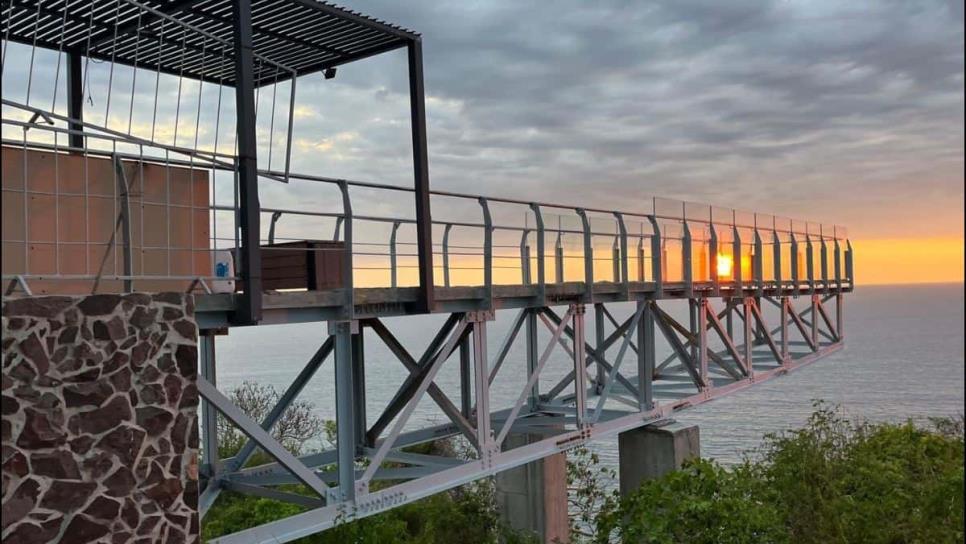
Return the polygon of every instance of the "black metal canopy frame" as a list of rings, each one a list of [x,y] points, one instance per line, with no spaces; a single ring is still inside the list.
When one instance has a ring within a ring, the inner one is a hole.
[[[330,78],[335,67],[400,48],[408,48],[411,118],[421,299],[414,311],[428,311],[433,305],[431,226],[421,41],[418,33],[327,3],[314,0],[2,0],[0,34],[3,40],[66,53],[67,62],[68,111],[71,147],[83,147],[83,92],[82,57],[90,58],[230,87],[235,89],[239,207],[238,223],[242,233],[239,277],[247,287],[234,321],[239,324],[259,322],[261,314],[258,173],[255,132],[255,88],[322,71]]]

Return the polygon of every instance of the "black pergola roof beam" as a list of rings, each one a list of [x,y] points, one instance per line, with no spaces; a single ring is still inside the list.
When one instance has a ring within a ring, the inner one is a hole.
[[[418,34],[384,22],[370,18],[349,10],[337,7],[327,3],[315,0],[291,0],[295,2],[315,10],[331,14],[337,17],[348,19],[360,25],[378,27],[383,33],[392,34],[401,39],[408,40],[414,40],[419,38]]]
[[[135,13],[134,18],[127,23],[119,24],[117,31],[118,38],[131,34],[136,32],[139,26],[143,27],[155,21],[163,20],[163,17],[151,12],[144,12],[139,25],[136,19],[137,15],[141,8],[131,5]],[[173,15],[198,2],[200,0],[179,0],[172,3],[153,8],[167,15]],[[114,39],[113,33],[97,39],[96,41],[92,39],[91,48],[96,48]]]
[[[232,68],[234,29],[230,24],[235,0],[3,0],[3,33],[9,32],[10,41],[87,56],[93,59],[234,87],[236,74]],[[255,57],[253,83],[259,86],[289,79],[292,74],[308,74],[406,46],[419,37],[416,33],[317,0],[252,0],[252,41]]]

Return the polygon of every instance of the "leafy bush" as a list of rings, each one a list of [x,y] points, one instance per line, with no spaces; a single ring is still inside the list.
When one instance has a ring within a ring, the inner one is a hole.
[[[773,542],[820,543],[837,542],[930,543],[963,541],[964,475],[964,444],[962,420],[937,420],[929,427],[907,422],[903,424],[856,422],[844,418],[839,410],[820,403],[803,429],[767,436],[757,456],[730,469],[702,459],[643,486],[635,493],[622,500],[613,495],[598,515],[596,542],[608,542],[615,538],[642,543],[701,542]]]
[[[314,413],[314,404],[304,400],[295,400],[285,410],[272,429],[272,436],[291,452],[296,455],[304,453],[305,445],[315,442],[323,446],[322,437],[329,437],[328,428],[332,425]],[[232,402],[256,422],[261,423],[281,398],[281,393],[272,385],[261,385],[252,381],[245,381],[239,386],[229,391],[228,395]],[[240,450],[247,440],[247,436],[240,432],[230,421],[219,415],[217,429],[219,448],[219,455],[222,459],[234,456]],[[249,464],[260,464],[272,461],[266,454],[257,450]]]
[[[856,422],[843,417],[839,409],[820,403],[804,428],[767,436],[756,454],[734,467],[724,467],[710,460],[695,460],[680,470],[642,485],[638,491],[623,499],[613,490],[616,473],[585,447],[570,452],[567,469],[572,541],[576,542],[691,543],[931,543],[964,542],[964,419],[934,419],[930,425]],[[298,540],[302,544],[352,544],[393,542],[404,544],[534,542],[533,537],[512,531],[500,521],[495,502],[493,479],[487,478],[380,514],[337,525],[334,529]],[[307,510],[302,506],[224,491],[205,519],[202,530],[203,540],[249,528]],[[333,423],[314,416],[311,403],[299,402],[284,415],[276,435],[293,454],[303,453],[304,444],[312,440],[333,442]],[[263,418],[279,396],[273,388],[246,383],[230,397],[256,420]],[[471,456],[466,446],[448,440],[414,446],[415,453]],[[223,456],[234,455],[244,441],[237,431],[225,424],[219,428]],[[279,490],[312,495],[304,485],[279,486]],[[392,482],[375,482],[377,488]]]

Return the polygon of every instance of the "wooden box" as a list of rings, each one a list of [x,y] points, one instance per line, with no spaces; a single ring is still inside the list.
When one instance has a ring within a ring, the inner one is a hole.
[[[262,272],[263,290],[292,289],[306,289],[311,291],[341,288],[344,284],[343,272],[346,255],[344,243],[335,241],[307,240],[265,245],[261,246]]]

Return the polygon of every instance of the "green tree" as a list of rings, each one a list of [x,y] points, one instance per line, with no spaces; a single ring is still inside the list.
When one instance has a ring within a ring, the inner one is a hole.
[[[638,491],[623,499],[611,495],[597,519],[595,541],[603,543],[617,538],[634,543],[770,543],[939,543],[964,541],[964,438],[962,418],[934,420],[931,424],[901,423],[872,423],[845,419],[840,409],[818,402],[814,413],[803,428],[767,436],[757,453],[731,469],[706,460],[698,460],[661,478],[642,485]]]

